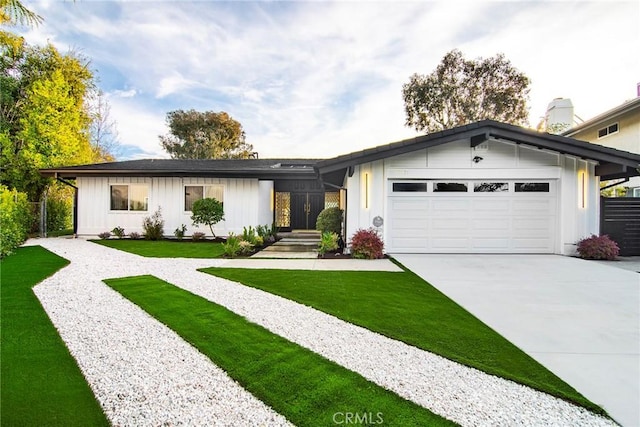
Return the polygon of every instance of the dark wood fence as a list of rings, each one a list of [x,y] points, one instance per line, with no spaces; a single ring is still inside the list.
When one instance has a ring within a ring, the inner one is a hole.
[[[600,234],[607,234],[612,240],[616,241],[620,249],[620,256],[640,256],[640,198],[621,197],[619,198],[611,198],[601,197],[600,227]]]

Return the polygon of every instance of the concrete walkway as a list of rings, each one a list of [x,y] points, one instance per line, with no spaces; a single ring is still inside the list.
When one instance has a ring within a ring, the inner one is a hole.
[[[221,266],[232,268],[267,269],[309,270],[319,270],[328,271],[332,270],[341,271],[378,271],[399,272],[404,271],[388,259],[372,260],[350,259],[318,259],[317,257],[306,259],[302,258],[288,259],[264,259],[251,257],[247,259],[234,259],[226,262]]]
[[[640,426],[640,274],[607,264],[554,255],[455,255],[395,254],[396,259],[471,312],[544,365],[592,401],[604,407],[613,418],[626,427]]]

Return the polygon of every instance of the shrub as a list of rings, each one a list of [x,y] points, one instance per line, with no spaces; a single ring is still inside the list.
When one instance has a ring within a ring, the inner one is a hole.
[[[262,237],[263,243],[272,243],[276,241],[277,228],[273,222],[271,226],[267,225],[258,225],[256,228],[256,232],[261,239]]]
[[[191,219],[196,226],[200,224],[208,225],[214,238],[215,234],[213,230],[213,226],[220,221],[224,220],[224,211],[222,203],[214,198],[204,198],[194,202],[192,209],[192,214]]]
[[[257,235],[255,229],[251,226],[247,227],[243,227],[243,231],[242,240],[250,243],[253,245],[257,244],[256,243],[256,239]]]
[[[178,240],[182,240],[186,232],[187,228],[185,224],[182,224],[181,226],[175,229],[174,234]]]
[[[240,238],[232,234],[230,234],[227,238],[226,242],[222,244],[223,248],[223,254],[228,257],[234,258],[239,254],[241,250],[240,243]]]
[[[158,240],[162,238],[164,234],[164,221],[161,214],[161,209],[159,206],[157,210],[151,217],[145,217],[143,221],[143,226],[145,238],[149,240]]]
[[[111,232],[107,231],[104,232],[100,233],[99,232],[98,236],[100,239],[105,240],[110,238],[111,236]]]
[[[377,233],[373,228],[365,229],[361,229],[357,230],[352,237],[350,242],[352,256],[355,258],[368,259],[378,259],[383,258],[383,247],[384,245]]]
[[[32,224],[32,216],[30,206],[25,193],[21,193],[15,190],[10,190],[6,187],[0,184],[0,259],[10,254],[25,241]]]
[[[606,260],[613,260],[619,255],[619,248],[617,243],[610,239],[608,235],[597,236],[592,234],[590,237],[580,240],[577,245],[577,251],[581,258],[587,259]]]
[[[130,234],[129,232],[129,237],[134,240],[137,240],[141,238],[142,236],[141,237],[140,233],[135,232],[131,232]]]
[[[205,233],[201,232],[194,232],[192,235],[192,240],[195,241],[199,241],[204,239],[205,237]]]
[[[125,236],[124,228],[116,226],[111,232],[114,235],[118,238],[121,239]]]
[[[343,211],[336,207],[330,207],[332,208],[327,208],[321,211],[316,221],[316,229],[322,232],[336,233],[337,235],[341,235],[343,219]]]
[[[73,227],[72,226],[73,195],[70,187],[63,188],[53,185],[49,189],[46,200],[46,228],[47,232],[65,230]]]
[[[319,246],[318,253],[322,255],[323,254],[337,250],[339,247],[339,237],[337,233],[331,232],[323,232],[321,236],[321,240]]]
[[[240,250],[240,254],[244,255],[248,255],[252,253],[254,248],[254,246],[251,242],[243,240],[240,240],[239,244]]]

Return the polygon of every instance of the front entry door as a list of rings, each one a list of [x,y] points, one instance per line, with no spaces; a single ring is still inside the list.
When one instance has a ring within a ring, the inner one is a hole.
[[[324,207],[324,193],[291,193],[291,229],[315,229],[317,217]]]

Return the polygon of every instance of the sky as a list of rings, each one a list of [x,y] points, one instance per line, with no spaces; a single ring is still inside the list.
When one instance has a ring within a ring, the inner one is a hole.
[[[553,98],[571,98],[578,116],[586,120],[635,97],[640,79],[640,2],[600,1],[480,1],[465,0],[425,1],[93,1],[27,0],[22,3],[45,19],[35,28],[15,28],[31,45],[51,43],[62,52],[74,51],[86,56],[111,107],[111,118],[116,122],[121,149],[117,160],[170,157],[160,147],[159,136],[167,134],[166,113],[176,110],[225,111],[242,124],[247,140],[262,158],[327,158],[413,137],[419,134],[405,125],[402,87],[414,73],[430,74],[449,50],[458,49],[469,59],[492,57],[500,53],[531,79],[529,124],[535,128]]]

